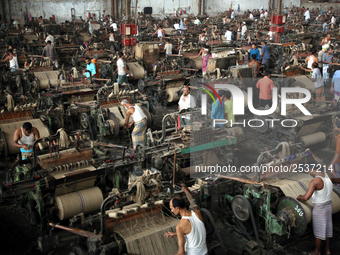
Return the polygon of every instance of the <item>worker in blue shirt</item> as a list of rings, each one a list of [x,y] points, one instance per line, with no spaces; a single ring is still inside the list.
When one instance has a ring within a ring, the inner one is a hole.
[[[217,97],[216,99],[216,104],[214,101],[212,105],[211,118],[212,120],[217,119],[224,119],[225,108],[224,101],[225,95],[225,91],[221,90],[218,93],[219,97],[221,98],[222,104],[221,103]],[[222,127],[226,126],[223,124],[222,124],[216,124]],[[213,128],[214,127],[214,123],[212,123]]]
[[[94,78],[95,78],[96,74],[96,67],[94,63],[93,63],[89,57],[86,57],[85,61],[87,65],[86,71],[87,70],[91,72],[91,77]],[[88,78],[85,80],[90,80],[90,74],[89,72],[85,72],[85,76]]]
[[[256,57],[256,61],[260,61],[260,53],[258,49],[256,47],[255,43],[252,44],[252,50],[251,48],[249,56],[252,57],[250,56],[255,55]]]
[[[324,22],[322,28],[323,26],[323,32],[327,32],[327,28],[326,28],[328,24],[327,23],[328,20],[324,20],[326,21]]]
[[[268,64],[270,57],[270,53],[269,48],[265,41],[263,41],[261,42],[262,48],[261,55],[262,63],[260,64],[265,65],[266,69],[268,69]]]

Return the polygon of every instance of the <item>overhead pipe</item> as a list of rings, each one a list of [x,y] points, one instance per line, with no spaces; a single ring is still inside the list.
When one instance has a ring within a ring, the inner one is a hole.
[[[202,6],[201,8],[202,3],[202,0],[198,0],[198,16],[202,15],[201,14],[201,10]]]

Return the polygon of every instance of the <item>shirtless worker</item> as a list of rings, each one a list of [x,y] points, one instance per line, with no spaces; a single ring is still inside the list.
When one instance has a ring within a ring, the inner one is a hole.
[[[36,140],[40,138],[40,135],[38,129],[34,127],[31,126],[33,125],[29,122],[25,122],[22,127],[19,128],[15,131],[13,139],[13,146],[14,146],[21,149],[20,150],[22,155],[22,160],[26,160],[33,152],[33,145]],[[37,143],[37,148],[39,148],[38,145]]]
[[[168,232],[163,236],[170,238],[177,236],[179,249],[175,255],[207,255],[208,251],[206,243],[206,231],[202,216],[200,211],[196,210],[190,211],[186,209],[185,201],[180,198],[173,198],[170,202],[170,209],[173,214],[181,216],[181,220],[176,227],[176,233],[172,232]]]

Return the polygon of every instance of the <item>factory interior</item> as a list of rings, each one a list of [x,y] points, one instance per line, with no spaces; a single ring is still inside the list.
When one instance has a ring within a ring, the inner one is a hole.
[[[279,0],[250,1],[210,0],[91,0],[81,3],[70,0],[0,0],[0,255],[255,255],[340,254],[340,48],[340,4],[335,1]]]

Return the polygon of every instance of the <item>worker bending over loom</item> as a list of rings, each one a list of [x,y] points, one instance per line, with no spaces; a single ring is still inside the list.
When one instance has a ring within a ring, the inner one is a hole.
[[[308,255],[321,255],[321,240],[326,240],[326,245],[325,249],[327,254],[331,254],[329,246],[329,242],[333,235],[332,210],[332,201],[333,183],[340,183],[340,178],[329,178],[327,173],[312,170],[308,173],[314,177],[315,177],[310,183],[309,188],[305,195],[299,195],[296,199],[302,202],[309,200],[312,196],[313,208],[312,216],[313,226],[313,230],[315,238],[315,250],[311,252],[304,252],[301,254]]]
[[[22,156],[22,160],[26,160],[33,152],[33,145],[35,141],[36,140],[40,138],[40,135],[38,129],[34,127],[31,126],[33,125],[29,122],[25,122],[22,127],[19,128],[15,131],[13,139],[13,144],[15,147],[20,148],[20,149]],[[37,148],[39,148],[38,145],[37,143]]]
[[[170,201],[170,206],[171,212],[182,217],[181,221],[179,223],[176,227],[176,233],[172,232],[165,233],[165,237],[171,238],[177,236],[179,249],[175,255],[207,255],[208,251],[206,243],[206,230],[204,225],[202,216],[199,210],[190,211],[186,209],[185,201],[179,198],[175,198]]]
[[[121,101],[121,105],[123,105],[126,110],[126,118],[124,128],[129,128],[134,124],[136,125],[135,126],[131,135],[132,137],[133,147],[134,151],[139,144],[144,145],[146,140],[146,136],[145,133],[147,126],[147,120],[146,116],[141,108],[137,105],[133,105],[129,103],[126,99],[125,99]],[[130,114],[132,116],[133,120],[130,124],[129,122]]]

